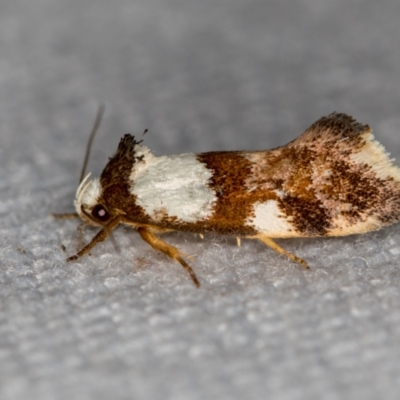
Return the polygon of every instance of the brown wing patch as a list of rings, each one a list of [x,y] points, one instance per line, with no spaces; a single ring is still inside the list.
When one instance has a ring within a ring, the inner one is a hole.
[[[131,173],[133,166],[136,161],[135,150],[135,146],[140,143],[135,140],[134,136],[127,134],[120,140],[119,145],[115,154],[109,160],[100,177],[100,181],[103,188],[107,186],[121,182],[127,182]]]
[[[340,146],[341,141],[352,139],[352,149],[359,147],[362,141],[362,135],[366,133],[371,133],[371,129],[368,125],[360,123],[347,114],[335,112],[322,117],[311,125],[305,132],[292,142],[287,145],[289,146],[304,145],[310,145],[314,144],[315,149],[320,149],[325,146],[328,145]]]
[[[244,157],[240,152],[211,152],[198,155],[197,159],[206,165],[208,169],[212,170],[213,175],[210,181],[210,186],[216,193],[217,200],[214,206],[212,217],[205,222],[199,222],[198,225],[206,230],[234,235],[236,234],[247,235],[255,232],[253,228],[247,227],[245,223],[246,219],[252,212],[252,208],[254,201],[253,194],[245,191],[245,181],[251,173],[252,167],[251,162]]]
[[[121,140],[114,156],[110,158],[100,177],[100,181],[102,188],[102,194],[99,202],[105,206],[111,214],[122,213],[125,215],[125,219],[130,222],[141,223],[147,223],[149,219],[144,210],[136,204],[136,196],[130,193],[130,175],[135,163],[138,159],[136,156],[135,148],[140,142],[135,141],[134,136],[127,134]]]

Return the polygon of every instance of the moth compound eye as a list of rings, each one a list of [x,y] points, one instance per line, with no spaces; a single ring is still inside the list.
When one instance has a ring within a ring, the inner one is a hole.
[[[97,204],[92,210],[91,213],[93,217],[94,218],[103,222],[109,221],[110,215],[107,211],[101,204]]]

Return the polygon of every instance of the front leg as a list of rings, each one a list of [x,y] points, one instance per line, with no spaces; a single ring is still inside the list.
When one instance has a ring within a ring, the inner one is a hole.
[[[52,213],[51,216],[56,219],[70,219],[79,218],[79,215],[76,213]]]
[[[145,241],[152,247],[157,250],[165,254],[169,257],[178,262],[184,267],[191,277],[195,285],[198,287],[200,286],[199,282],[193,270],[183,259],[179,250],[173,246],[166,243],[156,236],[145,227],[139,226],[135,228],[142,238]]]
[[[83,248],[75,255],[68,258],[67,257],[67,261],[73,261],[88,253],[97,244],[105,240],[119,224],[121,222],[122,216],[117,216],[109,221],[97,235],[93,238],[91,242]]]

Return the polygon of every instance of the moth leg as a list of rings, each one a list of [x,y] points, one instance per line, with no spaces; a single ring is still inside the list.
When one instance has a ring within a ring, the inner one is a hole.
[[[121,253],[121,251],[120,247],[117,242],[114,235],[111,232],[110,237],[110,239],[112,243],[116,253]]]
[[[302,259],[280,247],[277,243],[270,238],[264,235],[256,235],[258,236],[253,236],[250,238],[257,239],[258,239],[269,247],[271,248],[280,254],[287,256],[288,258],[301,265],[306,269],[310,269],[306,262]]]
[[[165,254],[169,257],[178,262],[184,267],[189,274],[195,285],[198,287],[200,286],[199,282],[193,270],[184,260],[181,255],[180,251],[175,247],[166,243],[156,236],[154,234],[144,227],[136,227],[136,229],[144,241],[148,243],[152,247],[157,250]]]
[[[241,247],[241,237],[236,237],[237,245],[239,247]]]
[[[84,234],[84,230],[86,226],[86,224],[84,223],[82,223],[78,225],[77,229],[78,235],[77,233],[77,238],[76,251],[78,251],[78,249],[84,247],[84,239],[83,241]]]
[[[79,215],[76,213],[53,213],[50,215],[54,218],[59,219],[70,219],[79,218]]]
[[[103,228],[101,231],[96,234],[96,235],[89,244],[84,247],[78,252],[73,256],[67,258],[67,261],[73,261],[88,253],[94,247],[99,243],[105,240],[112,232],[118,225],[121,221],[122,216],[117,216],[109,221]]]

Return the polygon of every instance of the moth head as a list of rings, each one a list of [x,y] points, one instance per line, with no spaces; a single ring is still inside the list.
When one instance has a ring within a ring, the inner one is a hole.
[[[100,180],[97,178],[89,180],[90,172],[81,182],[77,190],[74,203],[75,205],[76,211],[84,222],[90,225],[99,226],[103,226],[111,219],[111,215],[106,206],[100,202],[102,189],[101,187]]]

